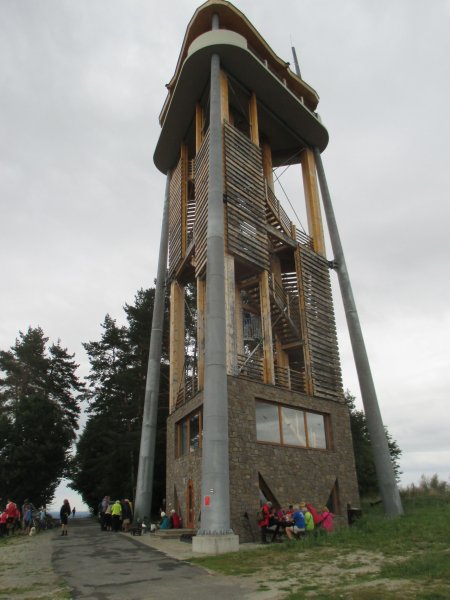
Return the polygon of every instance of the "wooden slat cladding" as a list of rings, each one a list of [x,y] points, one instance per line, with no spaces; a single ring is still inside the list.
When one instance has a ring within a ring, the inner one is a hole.
[[[244,135],[230,124],[224,123],[224,134],[225,190],[227,201],[227,248],[229,253],[255,266],[260,270],[269,270],[269,258],[267,234],[265,227],[265,190],[262,165],[262,157],[261,150]]]
[[[169,211],[169,274],[173,274],[182,258],[182,216],[181,212],[182,208],[182,163],[181,158],[172,173],[170,184]]]
[[[202,277],[206,270],[207,248],[208,194],[209,149],[209,129],[203,140],[195,159],[195,216],[194,233],[195,253],[196,277]]]
[[[314,395],[332,399],[341,399],[343,395],[342,381],[331,288],[328,264],[323,257],[304,246],[300,246],[297,250],[301,273],[300,292],[303,296],[306,321],[306,334],[308,341]]]

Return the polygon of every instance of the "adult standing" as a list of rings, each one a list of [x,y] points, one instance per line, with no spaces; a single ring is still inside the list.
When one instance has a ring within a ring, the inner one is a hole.
[[[110,500],[109,496],[105,496],[99,504],[98,509],[100,524],[102,532],[107,530],[107,525],[105,515],[107,509],[110,503],[109,500]]]
[[[122,527],[124,532],[128,532],[133,518],[133,514],[130,502],[128,499],[124,499],[121,504],[122,508]]]
[[[116,500],[111,509],[112,524],[112,528],[114,532],[118,532],[120,530],[122,514],[122,507],[120,501],[121,500]]]
[[[62,505],[60,510],[61,530],[61,536],[67,536],[68,532],[67,529],[68,519],[71,513],[71,508],[68,500],[64,499],[63,505]]]
[[[16,523],[19,518],[20,520],[20,512],[16,504],[10,499],[8,499],[5,511],[7,516],[6,519],[6,526],[8,534],[9,535],[14,533],[16,527]]]

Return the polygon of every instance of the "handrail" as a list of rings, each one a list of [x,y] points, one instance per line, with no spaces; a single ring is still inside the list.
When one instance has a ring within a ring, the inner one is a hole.
[[[265,181],[267,203],[273,212],[278,218],[280,226],[284,233],[301,245],[307,246],[312,249],[313,247],[313,240],[306,232],[296,229],[295,238],[293,237],[292,228],[293,224],[280,202],[277,198],[273,190],[267,185],[267,181]]]
[[[255,355],[247,355],[237,354],[237,364],[234,376],[241,376],[260,381],[263,381],[264,375],[263,362],[262,358]]]
[[[198,391],[198,379],[197,375],[193,375],[186,379],[185,380],[184,385],[181,385],[177,394],[176,408],[180,407],[193,397]]]
[[[275,381],[276,385],[292,390],[292,391],[305,392],[305,373],[301,371],[297,371],[292,369],[288,367],[282,367],[275,365]]]

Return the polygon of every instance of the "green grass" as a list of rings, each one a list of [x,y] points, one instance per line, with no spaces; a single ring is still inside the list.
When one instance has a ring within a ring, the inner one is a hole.
[[[389,565],[385,565],[380,572],[380,577],[396,578],[421,579],[425,581],[433,581],[440,580],[450,583],[450,551],[425,550],[425,552],[415,555],[400,563]]]
[[[386,600],[450,600],[450,494],[448,490],[441,492],[433,490],[433,493],[415,493],[402,499],[406,515],[393,519],[384,518],[381,507],[362,506],[364,515],[353,527],[337,531],[332,535],[266,546],[245,552],[191,559],[192,562],[227,575],[242,575],[261,574],[269,563],[283,581],[283,591],[287,592],[286,600],[377,600],[381,597]],[[302,579],[303,564],[307,575]],[[264,583],[260,581],[261,590]]]

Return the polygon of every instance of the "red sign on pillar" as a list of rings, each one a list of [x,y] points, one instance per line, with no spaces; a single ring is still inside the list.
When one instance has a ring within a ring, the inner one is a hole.
[[[204,497],[204,506],[206,507],[210,506],[211,497],[208,495]]]

